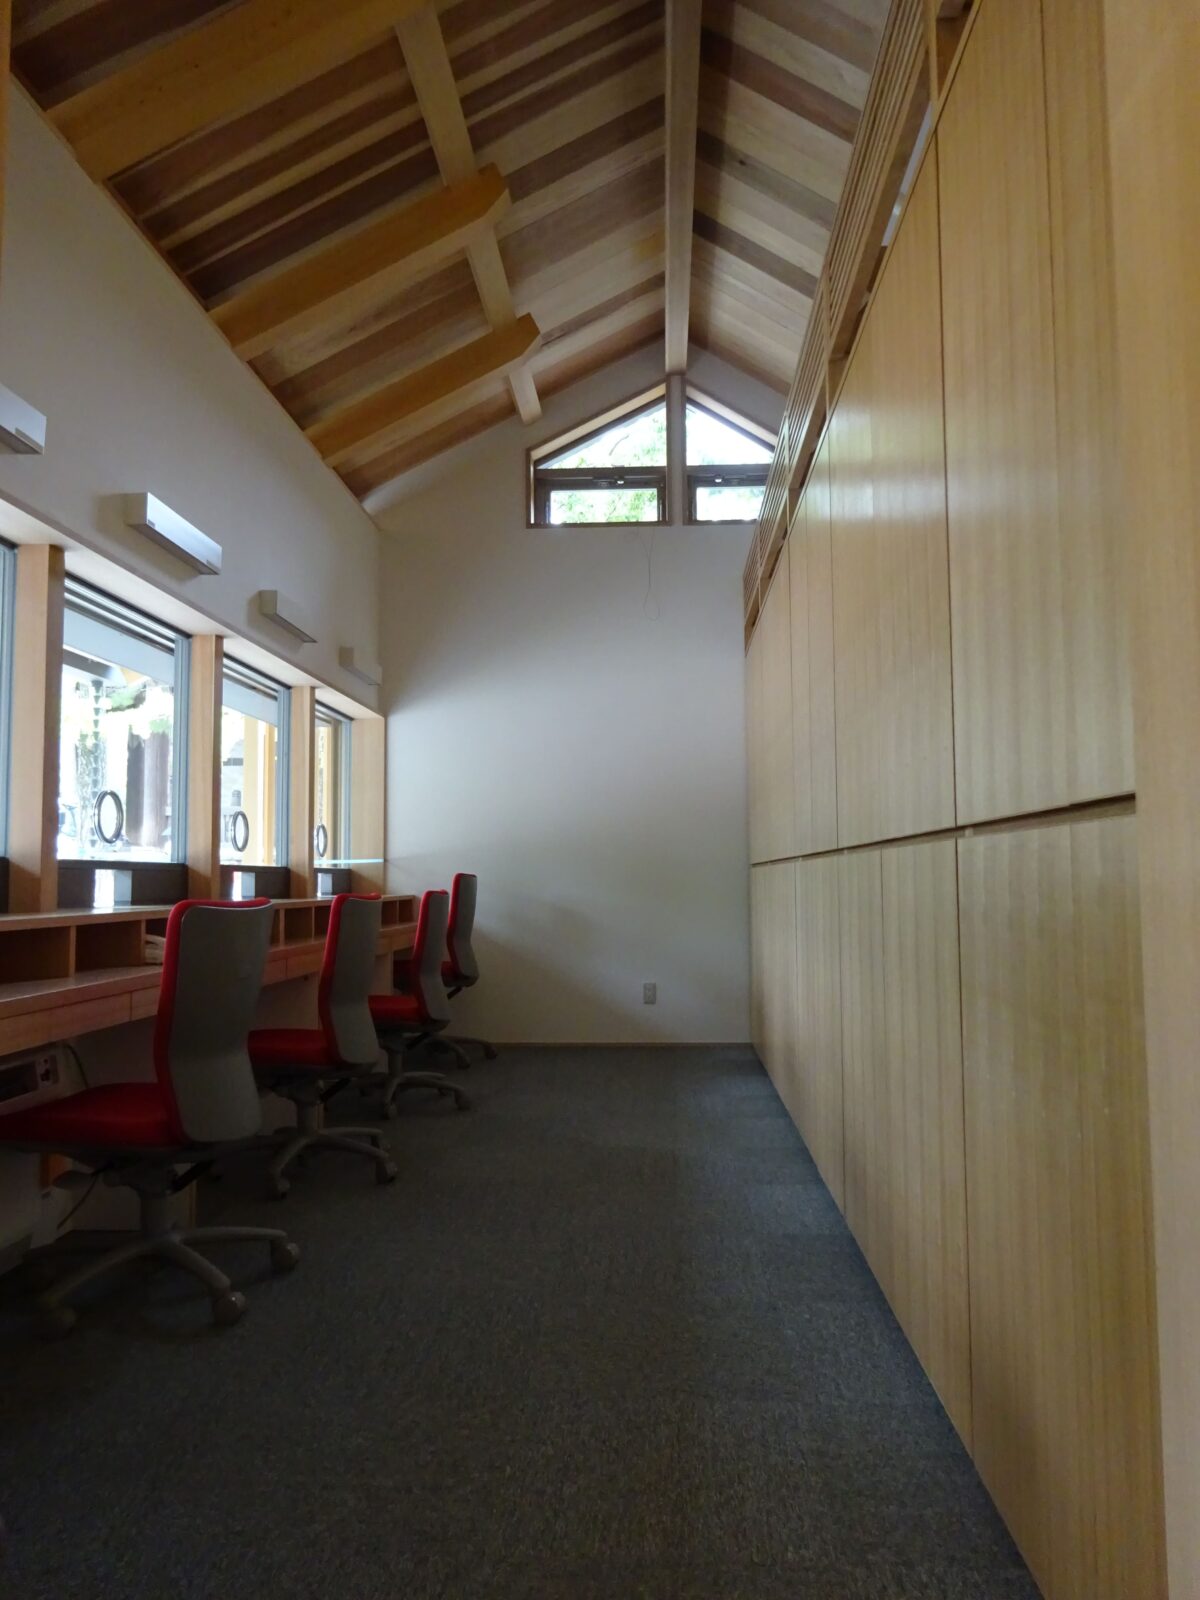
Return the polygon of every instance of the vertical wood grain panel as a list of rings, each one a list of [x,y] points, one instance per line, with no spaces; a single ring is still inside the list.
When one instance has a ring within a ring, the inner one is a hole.
[[[762,686],[761,690],[765,849],[767,859],[785,858],[794,854],[794,759],[793,755],[789,545],[784,546],[769,593],[764,603],[760,629],[762,636]]]
[[[12,759],[9,776],[9,910],[15,912],[55,911],[58,902],[57,825],[65,564],[64,550],[53,546],[22,545],[17,548],[13,648],[11,732]]]
[[[379,717],[359,717],[351,725],[351,773],[352,785],[350,831],[351,857],[360,864],[353,869],[352,884],[356,892],[383,891],[385,886],[386,772],[386,719]]]
[[[837,837],[841,845],[877,839],[880,783],[878,727],[881,680],[879,619],[881,574],[878,566],[873,494],[871,415],[878,324],[872,315],[865,326],[829,425],[830,489],[835,656]]]
[[[838,857],[838,875],[844,1114],[844,1210],[847,1222],[878,1275],[888,1234],[882,1221],[889,1201],[878,1176],[882,1170],[875,1144],[880,1130],[891,1126],[885,1056],[885,1009],[883,945],[881,851],[865,850]]]
[[[1134,821],[1122,817],[979,836],[959,842],[962,984],[975,1461],[1039,1581],[1052,1600],[1163,1596],[1154,1352],[1154,1315]]]
[[[886,265],[871,314],[877,328],[871,411],[876,623],[879,639],[879,677],[875,712],[879,775],[870,837],[891,838],[953,826],[955,819],[948,541],[947,537],[937,175],[937,144],[928,151]]]
[[[745,658],[744,680],[745,690],[745,731],[747,774],[748,839],[750,861],[757,862],[764,858],[764,842],[762,818],[764,784],[762,766],[761,739],[761,685],[762,635],[760,626],[753,634]]]
[[[1059,500],[1058,517],[1067,604],[1062,618],[1064,655],[1074,705],[1065,729],[1065,761],[1072,800],[1129,791],[1134,788],[1127,570],[1122,523],[1116,393],[1115,281],[1102,10],[1093,0],[1049,0],[1043,6],[1053,298]]]
[[[948,98],[938,132],[942,243],[947,473],[953,631],[958,818],[961,822],[1050,808],[1091,797],[1072,758],[1082,738],[1076,682],[1097,663],[1071,655],[1071,641],[1086,630],[1063,620],[1084,605],[1089,579],[1071,568],[1059,515],[1047,139],[1040,0],[1011,0],[982,8]]]
[[[762,876],[762,918],[765,959],[763,965],[765,980],[763,1009],[764,1063],[780,1097],[791,1111],[795,1103],[796,977],[795,866],[792,862],[776,862],[758,869]]]
[[[315,712],[316,690],[309,686],[293,687],[290,692],[289,787],[289,839],[288,862],[291,874],[291,889],[294,897],[311,897],[315,891],[314,850]]]
[[[796,896],[797,952],[797,1123],[820,1174],[839,1206],[844,1206],[843,1125],[843,1090],[838,858],[824,855],[797,864]]]
[[[221,801],[220,797],[224,640],[220,635],[197,635],[191,639],[188,705],[187,828],[188,895],[197,898],[218,897],[220,887]]]
[[[833,574],[830,512],[828,437],[818,451],[805,492],[806,524],[806,572],[810,691],[810,794],[811,816],[810,848],[817,852],[837,847],[837,787],[834,667]]]
[[[885,1100],[893,1121],[878,1131],[875,1147],[887,1173],[872,1172],[871,1183],[883,1181],[887,1204],[883,1222],[893,1235],[883,1287],[900,1322],[961,1436],[971,1444],[970,1356],[956,845],[952,839],[886,848],[882,856],[883,950],[888,1091]]]
[[[1195,1353],[1200,1312],[1200,845],[1200,541],[1200,484],[1195,443],[1200,436],[1200,300],[1196,293],[1196,263],[1200,258],[1200,187],[1196,180],[1196,153],[1200,148],[1200,97],[1196,89],[1196,63],[1200,58],[1200,7],[1147,8],[1140,0],[1105,0],[1119,363],[1120,432],[1125,466],[1124,528],[1132,552],[1130,586],[1134,607],[1133,649],[1139,857],[1155,1223],[1170,1593],[1186,1597],[1200,1594],[1200,1367]]]
[[[790,588],[790,622],[791,638],[794,820],[793,847],[796,854],[804,854],[812,849],[812,760],[809,621],[808,616],[808,545],[806,504],[802,501],[795,514],[788,543]]]
[[[765,1005],[767,946],[765,914],[765,875],[763,867],[752,866],[750,870],[751,981],[750,1004],[751,1040],[759,1059],[765,1063],[766,1048],[765,1035]]]

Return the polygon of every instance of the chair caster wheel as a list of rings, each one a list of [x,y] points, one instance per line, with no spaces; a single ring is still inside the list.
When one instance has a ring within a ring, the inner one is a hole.
[[[390,1121],[395,1120],[398,1114],[398,1108],[394,1100],[384,1104],[381,1108],[381,1116],[386,1120]]]
[[[384,1185],[392,1183],[398,1177],[399,1169],[395,1162],[390,1162],[376,1167],[376,1184]]]
[[[292,1271],[300,1261],[300,1249],[293,1241],[274,1241],[270,1248],[270,1258],[272,1270],[277,1273],[284,1273]]]
[[[485,1059],[491,1061],[497,1059],[498,1053],[495,1047],[489,1044],[483,1047],[483,1054]]]
[[[272,1178],[268,1184],[268,1196],[282,1201],[290,1193],[291,1183],[285,1178]]]
[[[65,1338],[76,1326],[78,1319],[77,1311],[68,1306],[60,1306],[40,1312],[38,1320],[38,1331],[43,1339],[49,1341]]]
[[[233,1289],[213,1297],[212,1306],[213,1320],[219,1326],[230,1326],[240,1320],[247,1307],[246,1297],[240,1292]]]

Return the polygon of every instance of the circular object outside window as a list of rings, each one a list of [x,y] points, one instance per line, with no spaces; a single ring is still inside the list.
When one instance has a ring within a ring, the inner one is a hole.
[[[112,789],[106,789],[96,796],[93,811],[93,823],[97,834],[103,843],[110,845],[115,844],[121,837],[124,829],[125,811],[120,795]],[[106,822],[112,825],[106,827]]]
[[[244,853],[248,846],[250,838],[250,825],[248,816],[244,810],[238,809],[232,815],[230,819],[230,841],[232,848],[240,854]]]
[[[327,853],[329,845],[329,836],[327,826],[323,823],[319,823],[315,831],[315,845],[316,853],[319,858],[324,859]]]

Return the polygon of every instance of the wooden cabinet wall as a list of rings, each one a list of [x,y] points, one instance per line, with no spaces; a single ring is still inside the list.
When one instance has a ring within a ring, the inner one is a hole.
[[[755,1041],[822,1174],[1049,1600],[1164,1600],[1165,1588],[1131,723],[1114,352],[1112,238],[1101,7],[1087,0],[977,0],[956,70],[844,373],[830,373],[830,412],[774,582],[749,650],[747,689],[756,706],[758,830],[754,896]]]

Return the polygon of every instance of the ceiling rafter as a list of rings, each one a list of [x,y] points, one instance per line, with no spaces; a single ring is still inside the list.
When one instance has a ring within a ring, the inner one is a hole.
[[[396,30],[443,182],[460,183],[476,171],[476,160],[436,9],[426,4],[397,23]],[[483,233],[468,249],[468,258],[483,308],[494,333],[511,327],[516,319],[515,307],[494,229]],[[529,424],[540,416],[541,408],[533,378],[528,369],[516,364],[506,375],[522,421]]]
[[[326,318],[343,317],[370,300],[385,281],[390,291],[429,273],[468,250],[485,229],[492,229],[511,202],[504,178],[492,165],[464,181],[426,196],[291,267],[258,282],[216,307],[211,314],[239,355],[250,361],[284,337],[295,337]]]
[[[702,0],[667,0],[666,29],[666,270],[665,349],[667,373],[685,372],[687,367],[698,114]]]
[[[454,409],[470,403],[482,387],[507,376],[537,349],[541,336],[533,317],[525,315],[503,328],[496,329],[315,422],[306,431],[307,436],[329,464],[337,466],[365,447],[381,450],[398,439],[418,421],[431,426],[443,417],[439,410],[446,402]]]
[[[71,144],[82,166],[96,180],[105,180],[210,125],[276,97],[358,53],[422,3],[418,0],[307,0],[245,0],[241,5],[190,31],[49,110],[50,119]]]

